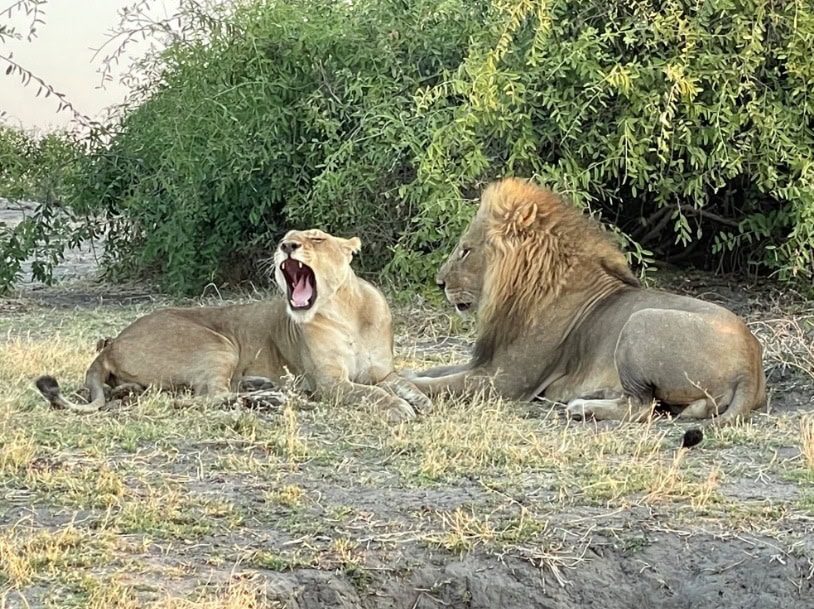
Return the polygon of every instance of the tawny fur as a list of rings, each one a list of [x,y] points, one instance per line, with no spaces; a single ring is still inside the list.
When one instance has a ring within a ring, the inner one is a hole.
[[[517,178],[491,183],[483,193],[478,211],[436,278],[450,302],[460,310],[478,309],[478,327],[474,355],[468,364],[427,370],[412,380],[431,397],[443,393],[467,394],[493,388],[510,400],[541,397],[569,404],[568,411],[575,418],[642,420],[649,415],[655,398],[687,418],[707,418],[717,413],[716,424],[728,424],[744,418],[766,403],[765,377],[762,366],[762,347],[741,319],[723,307],[692,298],[641,288],[616,243],[597,223],[564,202],[558,195]]]
[[[91,393],[89,404],[75,404],[64,398],[55,379],[47,375],[36,380],[37,387],[52,406],[80,412],[95,412],[105,405],[104,386],[134,385],[192,389],[197,396],[215,399],[236,390],[242,378],[262,376],[278,383],[290,374],[300,378],[303,387],[321,397],[352,405],[368,402],[380,406],[389,418],[396,421],[415,416],[415,410],[428,410],[432,402],[394,370],[391,311],[382,293],[368,282],[356,276],[351,267],[352,257],[361,244],[358,238],[342,239],[314,229],[306,231],[290,231],[275,252],[275,277],[283,292],[287,286],[278,266],[287,258],[301,262],[313,271],[316,284],[315,303],[306,311],[292,309],[286,297],[258,303],[217,307],[159,309],[136,320],[114,338],[102,338],[97,344],[98,354],[86,373],[85,385]],[[291,252],[281,251],[285,243]]]

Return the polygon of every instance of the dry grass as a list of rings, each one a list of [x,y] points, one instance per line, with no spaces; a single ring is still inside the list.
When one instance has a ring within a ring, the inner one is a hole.
[[[217,609],[276,606],[263,573],[312,568],[340,572],[362,590],[398,556],[421,560],[424,551],[518,557],[548,570],[564,583],[596,537],[624,539],[626,518],[640,510],[692,532],[713,529],[762,531],[791,544],[797,537],[796,519],[814,514],[814,419],[784,405],[782,393],[774,393],[771,415],[759,414],[748,424],[712,432],[702,446],[689,452],[677,447],[684,428],[662,418],[642,425],[571,424],[546,404],[518,404],[488,398],[438,403],[432,414],[398,426],[387,425],[375,410],[322,404],[312,410],[296,399],[279,413],[197,404],[185,405],[174,397],[149,390],[133,404],[83,417],[47,409],[31,380],[45,371],[57,375],[67,390],[78,390],[97,338],[114,333],[143,310],[142,306],[55,312],[34,311],[0,322],[4,336],[0,371],[0,524],[0,599],[26,606],[81,606],[98,608]],[[464,359],[472,325],[424,308],[399,315],[396,330],[399,366],[417,368]],[[795,392],[812,384],[804,376],[814,371],[803,339],[811,334],[808,317],[784,325],[766,318],[758,328],[767,344],[767,361],[796,369]],[[450,333],[460,338],[439,348],[434,344]]]
[[[764,360],[783,369],[789,368],[800,372],[814,381],[814,312],[804,312],[793,316],[771,317],[754,321],[751,325],[752,329],[761,340],[764,347]]]
[[[800,440],[801,450],[805,461],[806,467],[814,473],[814,417],[810,416],[801,417],[800,424]]]

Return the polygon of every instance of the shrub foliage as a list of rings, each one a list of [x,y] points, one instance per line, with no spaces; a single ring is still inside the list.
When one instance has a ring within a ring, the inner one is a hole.
[[[65,205],[65,199],[72,190],[71,186],[81,153],[79,145],[69,134],[54,132],[40,137],[15,129],[0,125],[0,197],[12,202],[36,203],[20,222],[10,223],[0,222],[0,291],[13,286],[22,274],[23,262],[28,259],[31,263],[31,273],[35,279],[50,283],[54,269],[61,261],[65,245],[74,246],[88,235],[84,224],[76,223],[70,208]]]
[[[498,0],[489,4],[488,26],[477,34],[455,76],[419,96],[419,106],[430,112],[451,95],[465,98],[434,133],[418,176],[423,186],[439,194],[417,198],[416,230],[407,236],[403,259],[407,263],[414,249],[431,246],[436,238],[432,227],[449,219],[448,206],[484,177],[499,174],[533,175],[622,228],[637,259],[650,252],[743,270],[748,265],[777,272],[782,279],[810,279],[814,270],[814,77],[814,14],[811,3],[714,0],[700,2],[625,0],[621,2]]]
[[[811,280],[814,265],[814,10],[809,2],[630,0],[610,3],[597,0],[356,0],[352,3],[315,0],[242,3],[217,19],[197,19],[198,35],[177,39],[153,60],[140,104],[127,107],[116,122],[91,136],[92,150],[85,158],[71,200],[75,212],[103,218],[109,233],[109,269],[126,274],[157,273],[169,290],[195,291],[207,282],[250,276],[285,228],[312,226],[363,237],[364,268],[414,282],[429,279],[473,212],[472,201],[485,181],[504,175],[533,176],[617,227],[634,260],[646,261],[652,256],[728,269],[771,271],[786,280]]]
[[[78,204],[86,211],[103,210],[110,221],[112,267],[125,272],[158,272],[169,289],[188,291],[214,280],[245,277],[254,270],[250,263],[270,253],[275,239],[288,227],[318,226],[341,234],[357,233],[364,239],[363,261],[368,269],[380,268],[389,258],[392,246],[402,237],[413,213],[399,190],[416,182],[417,168],[432,129],[432,118],[416,113],[414,95],[422,87],[433,87],[462,63],[466,37],[480,26],[482,5],[462,0],[449,1],[328,3],[306,0],[255,4],[239,8],[224,21],[212,20],[204,42],[172,44],[161,56],[161,81],[141,105],[125,112],[111,142],[102,142],[88,159],[86,183],[80,188]]]

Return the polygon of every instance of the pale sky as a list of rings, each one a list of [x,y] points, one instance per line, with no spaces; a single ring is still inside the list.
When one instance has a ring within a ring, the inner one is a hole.
[[[100,47],[108,38],[106,34],[119,23],[118,11],[125,6],[132,6],[136,0],[48,0],[45,6],[45,25],[39,26],[37,37],[31,41],[9,41],[5,44],[0,43],[0,54],[6,55],[12,50],[14,60],[43,78],[58,91],[67,95],[68,99],[83,113],[93,118],[100,117],[104,108],[123,100],[126,90],[118,82],[119,73],[114,73],[114,81],[106,84],[104,89],[100,88],[101,77],[98,72],[104,52],[93,62],[94,49]],[[56,114],[57,102],[52,98],[36,97],[37,85],[21,86],[18,76],[4,76],[6,65],[0,62],[0,110],[6,111],[5,122],[14,126],[43,131],[66,126],[73,116],[67,111]],[[151,14],[158,17],[174,14],[179,0],[153,0]],[[26,27],[24,17],[19,15],[12,21],[20,32]],[[5,8],[12,0],[0,0],[0,9]],[[131,53],[139,53],[139,48],[133,45]],[[125,68],[130,61],[124,61],[119,68]]]

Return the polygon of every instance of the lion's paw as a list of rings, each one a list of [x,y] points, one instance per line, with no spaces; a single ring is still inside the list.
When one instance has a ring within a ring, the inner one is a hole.
[[[566,407],[566,412],[571,419],[579,421],[582,421],[594,418],[594,414],[591,407],[591,401],[579,398],[570,401]]]
[[[392,399],[387,400],[383,407],[385,411],[385,415],[388,422],[393,423],[398,423],[413,419],[416,417],[416,413],[412,405],[405,400],[393,396]]]
[[[407,401],[415,410],[415,411],[421,414],[427,414],[432,410],[433,406],[432,400],[426,395],[417,390],[416,390],[412,396]]]

